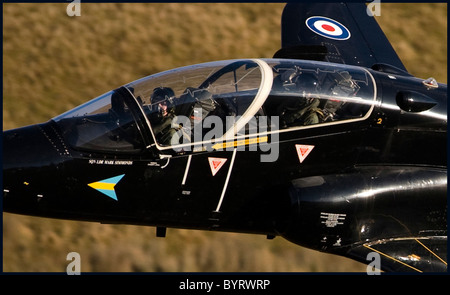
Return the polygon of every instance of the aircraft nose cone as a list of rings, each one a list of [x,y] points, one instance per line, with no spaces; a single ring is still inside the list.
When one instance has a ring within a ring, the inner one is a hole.
[[[3,170],[16,169],[32,167],[39,167],[47,165],[59,159],[63,152],[58,150],[58,147],[54,140],[55,135],[48,131],[52,126],[41,124],[10,130],[3,132]]]
[[[13,212],[27,214],[35,210],[38,200],[45,192],[49,182],[54,181],[58,164],[61,162],[64,151],[60,151],[55,143],[54,136],[51,132],[46,132],[51,126],[43,124],[16,129],[3,132],[3,209],[7,212]]]

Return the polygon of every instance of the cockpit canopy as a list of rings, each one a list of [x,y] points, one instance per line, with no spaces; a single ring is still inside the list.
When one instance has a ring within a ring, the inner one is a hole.
[[[120,152],[129,153],[138,152],[153,144],[161,150],[188,146],[201,143],[211,143],[256,135],[262,131],[254,126],[260,121],[265,120],[269,126],[264,133],[282,132],[362,120],[368,117],[375,103],[376,96],[374,80],[367,70],[352,66],[308,61],[279,59],[248,59],[212,62],[180,68],[152,75],[133,82],[113,91],[108,92],[53,119],[58,123],[67,142],[75,149],[105,152]]]

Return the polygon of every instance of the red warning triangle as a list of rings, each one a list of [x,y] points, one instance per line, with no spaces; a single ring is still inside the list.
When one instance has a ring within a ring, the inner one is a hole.
[[[295,145],[298,155],[301,164],[303,162],[312,150],[315,147],[311,145],[302,145],[298,144],[296,145]]]
[[[216,174],[225,163],[228,160],[225,158],[218,158],[208,157],[208,160],[210,165],[211,171],[213,176],[217,175]]]

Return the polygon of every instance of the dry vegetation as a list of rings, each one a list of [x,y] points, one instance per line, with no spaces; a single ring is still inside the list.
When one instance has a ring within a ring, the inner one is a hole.
[[[3,128],[8,129],[44,121],[87,100],[140,77],[175,67],[215,60],[245,57],[271,57],[280,45],[280,18],[283,4],[82,4],[82,16],[70,18],[66,14],[66,3],[54,4],[3,4]],[[238,272],[243,271],[283,272],[324,271],[365,271],[366,266],[340,257],[316,252],[296,246],[280,238],[268,242],[263,236],[168,229],[168,238],[162,239],[154,237],[154,229],[146,227],[100,224],[47,219],[3,214],[3,270],[9,272],[64,272],[67,266],[66,255],[72,251],[80,252],[82,271],[118,272],[141,271],[183,272],[212,271]],[[440,82],[447,83],[447,4],[383,4],[379,22],[410,72],[419,77],[433,76]]]

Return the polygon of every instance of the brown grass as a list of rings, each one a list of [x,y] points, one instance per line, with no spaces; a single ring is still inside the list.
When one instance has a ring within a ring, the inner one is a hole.
[[[146,75],[175,67],[209,61],[245,57],[271,57],[280,46],[280,18],[283,4],[82,4],[82,16],[70,18],[66,14],[66,4],[9,4],[3,4],[3,84],[3,128],[7,129],[44,121],[109,90]],[[268,242],[263,236],[168,229],[167,239],[155,238],[153,228],[67,221],[3,214],[3,270],[9,272],[64,272],[68,263],[65,256],[72,251],[80,252],[82,272],[95,271],[149,271],[184,271],[188,272],[207,271],[237,272],[242,271],[296,272],[311,271],[365,271],[367,266],[340,257],[317,252],[294,245],[280,238]],[[419,77],[433,76],[441,82],[447,83],[447,4],[382,4],[382,14],[378,20],[410,72]]]

